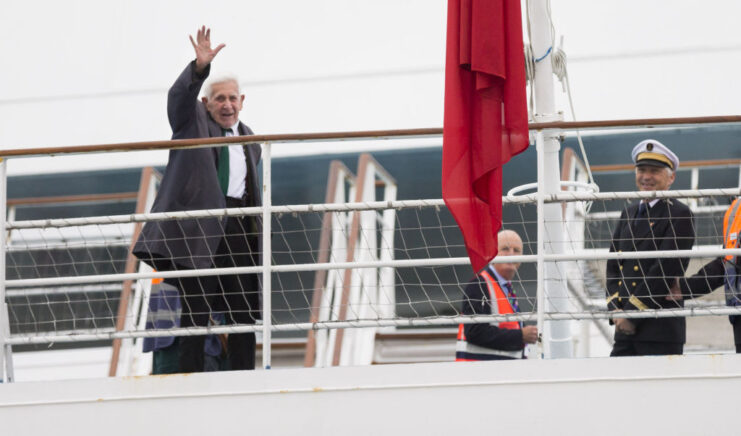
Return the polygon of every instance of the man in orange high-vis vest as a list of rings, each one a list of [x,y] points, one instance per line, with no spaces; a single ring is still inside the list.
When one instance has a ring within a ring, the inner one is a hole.
[[[696,298],[711,292],[721,286],[725,287],[726,305],[733,307],[741,306],[741,268],[739,256],[730,255],[715,259],[704,266],[694,275],[685,279],[680,279],[679,286],[675,285],[671,292],[676,300]],[[733,249],[741,247],[741,197],[735,199],[725,214],[723,225],[723,236],[724,248]],[[736,353],[741,353],[741,315],[731,315],[729,319],[733,327],[734,339]]]
[[[456,361],[502,360],[522,358],[525,345],[535,343],[538,337],[537,327],[533,326],[522,327],[520,323],[515,321],[493,323],[467,324],[459,325],[456,352]],[[465,287],[462,311],[462,315],[501,314],[511,314],[520,311],[511,283],[520,265],[519,263],[498,263],[488,265]],[[523,247],[522,240],[516,232],[509,230],[503,230],[498,233],[498,256],[521,255]]]

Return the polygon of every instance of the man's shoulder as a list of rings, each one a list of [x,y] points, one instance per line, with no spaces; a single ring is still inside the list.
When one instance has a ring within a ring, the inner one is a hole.
[[[622,208],[621,213],[621,215],[625,215],[630,216],[636,212],[639,205],[640,201],[636,201],[638,202],[626,202]]]
[[[485,280],[481,274],[477,274],[471,278],[468,283],[469,284],[485,283]]]
[[[470,295],[470,294],[475,293],[482,293],[484,288],[486,285],[485,279],[479,274],[477,274],[469,280],[466,286],[466,293]]]
[[[687,205],[678,199],[671,198],[673,199],[665,199],[663,200],[666,204],[669,210],[673,212],[673,215],[677,214],[682,215],[691,215],[691,211],[688,205]]]
[[[250,135],[254,135],[254,133],[250,127],[240,120],[238,129],[240,133],[241,134]]]

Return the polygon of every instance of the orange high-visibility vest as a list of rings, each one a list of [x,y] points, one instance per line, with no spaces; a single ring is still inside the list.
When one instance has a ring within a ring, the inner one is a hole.
[[[737,267],[738,261],[738,256],[728,255],[725,257],[724,272],[725,277],[724,279],[726,304],[730,306],[741,306],[741,286],[739,274]],[[741,226],[741,214],[739,211],[741,204],[741,196],[734,201],[726,212],[724,218],[724,247],[727,249],[733,249],[738,248],[741,244],[740,240]]]
[[[737,213],[741,204],[741,198],[737,198],[731,205],[725,214],[723,227],[724,231],[724,247],[728,249],[738,248],[739,244],[739,234],[741,231],[741,214]],[[732,261],[734,256],[730,255],[726,256],[726,261]]]
[[[498,350],[479,346],[467,342],[464,331],[464,324],[459,324],[456,349],[456,361],[474,361],[481,360],[475,355],[484,355],[501,356],[513,358],[522,358],[522,351],[512,351]],[[489,294],[490,306],[492,314],[513,314],[515,312],[509,300],[497,281],[488,271],[485,270],[480,274],[486,283]],[[507,329],[521,329],[520,323],[516,321],[509,321],[490,323],[497,327]]]

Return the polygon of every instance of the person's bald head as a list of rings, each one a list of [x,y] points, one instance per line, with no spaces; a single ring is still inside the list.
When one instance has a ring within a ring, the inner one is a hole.
[[[515,232],[511,230],[502,230],[497,234],[498,242],[498,252],[497,256],[505,256],[522,255],[523,249],[523,243],[519,235]],[[520,263],[495,263],[493,266],[497,273],[503,278],[509,281],[515,278],[516,272],[520,265]]]

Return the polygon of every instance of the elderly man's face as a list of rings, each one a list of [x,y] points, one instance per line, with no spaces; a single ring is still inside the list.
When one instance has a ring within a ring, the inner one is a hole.
[[[655,166],[642,165],[635,168],[637,188],[641,191],[657,191],[668,190],[675,179],[675,173],[668,168]]]
[[[498,252],[497,257],[502,256],[506,256],[521,255],[523,250],[523,244],[521,238],[513,231],[506,230],[498,234]],[[495,263],[494,268],[501,277],[508,281],[513,280],[520,265],[520,263]]]
[[[240,95],[237,84],[232,81],[226,81],[228,82],[216,83],[211,86],[211,96],[201,98],[211,116],[222,128],[230,128],[238,122],[239,118],[239,113],[243,107],[244,95]]]

